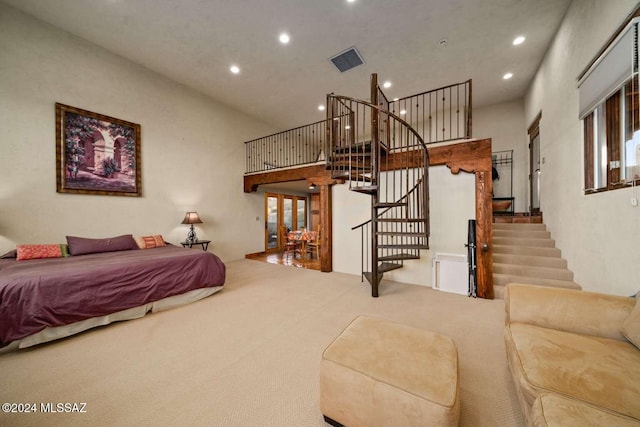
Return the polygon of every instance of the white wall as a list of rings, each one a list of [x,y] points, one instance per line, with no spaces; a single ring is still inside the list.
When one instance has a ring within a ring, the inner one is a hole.
[[[196,227],[199,237],[213,240],[213,250],[224,260],[242,258],[245,253],[260,251],[263,246],[263,222],[254,219],[263,216],[263,199],[261,195],[243,193],[244,141],[273,132],[271,127],[94,45],[26,15],[0,3],[0,254],[20,243],[62,243],[66,235],[104,237],[127,233],[136,235],[163,234],[168,241],[176,243],[186,238],[187,226],[180,224],[185,211],[197,210],[204,222]],[[56,194],[55,145],[55,101],[140,124],[143,198],[64,194]]]
[[[431,229],[430,250],[421,252],[421,260],[407,261],[402,269],[385,273],[385,279],[420,285],[431,286],[431,262],[436,253],[450,253],[466,255],[467,230],[468,220],[475,218],[475,178],[473,174],[461,172],[454,176],[446,166],[434,166],[429,169]],[[360,275],[361,269],[361,238],[360,231],[352,231],[351,228],[370,219],[370,196],[348,190],[348,184],[333,186],[333,267],[335,271]]]
[[[577,78],[635,6],[636,0],[603,1],[599,0],[574,0],[527,93],[525,100],[525,123],[530,123],[538,112],[543,111],[540,125],[542,166],[541,183],[541,206],[545,221],[575,276],[575,281],[585,289],[620,295],[629,295],[640,290],[640,249],[640,208],[631,206],[632,189],[624,189],[584,196],[582,123],[578,118],[578,103]]]
[[[492,138],[492,151],[513,150],[513,193],[515,205],[515,212],[527,212],[529,208],[528,174],[529,170],[528,157],[528,144],[527,129],[529,124],[525,123],[524,116],[524,108],[523,99],[502,103],[476,109],[473,112],[473,137],[479,139]],[[508,175],[506,171],[507,166],[498,166],[501,176],[500,180],[494,182],[494,194],[498,197],[508,193],[510,184]]]

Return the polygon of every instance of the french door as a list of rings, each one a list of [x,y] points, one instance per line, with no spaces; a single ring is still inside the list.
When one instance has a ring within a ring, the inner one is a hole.
[[[274,252],[281,251],[286,240],[286,232],[294,230],[302,229],[307,227],[307,198],[300,196],[283,194],[265,193],[265,252]]]

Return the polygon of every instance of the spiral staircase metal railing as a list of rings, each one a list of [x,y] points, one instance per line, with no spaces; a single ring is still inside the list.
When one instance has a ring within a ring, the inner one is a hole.
[[[421,250],[429,249],[429,159],[427,147],[418,132],[403,118],[388,110],[389,103],[377,84],[377,77],[374,73],[372,77],[372,102],[332,94],[327,96],[327,117],[332,119],[328,123],[327,160],[333,177],[349,181],[350,190],[369,195],[371,199],[371,219],[352,228],[361,231],[362,247],[362,275],[371,285],[373,298],[379,296],[379,285],[385,272],[401,268],[406,260],[419,259]]]

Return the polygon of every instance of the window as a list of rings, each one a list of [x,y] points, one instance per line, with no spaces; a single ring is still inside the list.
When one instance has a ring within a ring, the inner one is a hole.
[[[638,24],[640,20],[640,8],[638,8],[581,75],[578,84],[580,100],[580,117],[583,121],[584,147],[584,193],[591,193],[621,188],[640,180],[640,118],[638,90]]]
[[[637,75],[626,83],[616,92],[599,105],[588,115],[584,118],[585,170],[585,192],[595,192],[620,188],[635,181],[640,180],[640,123],[638,89],[638,77]]]

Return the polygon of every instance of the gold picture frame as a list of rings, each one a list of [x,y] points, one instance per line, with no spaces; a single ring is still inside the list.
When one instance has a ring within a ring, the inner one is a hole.
[[[141,132],[140,125],[119,119],[62,104],[56,102],[56,173],[57,193],[68,193],[138,197],[142,196],[140,145]]]

